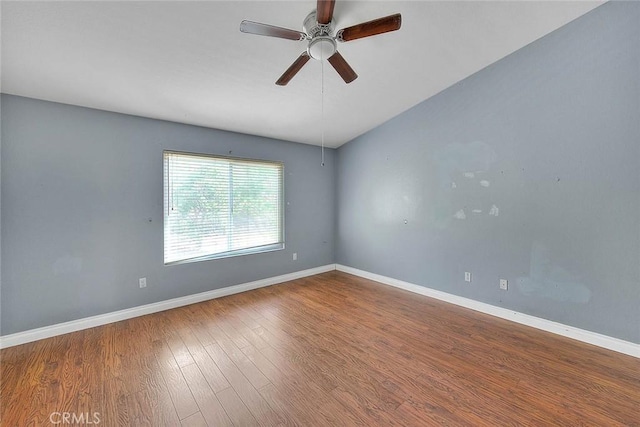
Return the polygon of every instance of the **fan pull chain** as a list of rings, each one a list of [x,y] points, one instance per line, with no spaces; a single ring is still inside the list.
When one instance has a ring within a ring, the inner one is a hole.
[[[325,133],[324,124],[324,62],[323,53],[321,50],[321,166],[323,167],[325,166],[324,157],[324,137],[325,139],[324,131]]]

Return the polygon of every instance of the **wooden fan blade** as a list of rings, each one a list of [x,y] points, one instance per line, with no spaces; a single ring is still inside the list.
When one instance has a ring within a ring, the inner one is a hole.
[[[355,25],[338,31],[335,38],[339,41],[349,41],[397,30],[401,28],[401,14],[396,14]]]
[[[307,62],[310,58],[307,52],[305,50],[283,74],[276,82],[277,85],[283,86],[287,85],[290,80],[294,77]]]
[[[336,51],[332,56],[328,58],[328,61],[343,79],[345,83],[349,83],[356,79],[358,76],[355,72],[349,65],[343,57]]]
[[[294,40],[302,40],[306,39],[306,34],[298,31],[251,21],[243,20],[240,25],[240,31],[246,33]]]
[[[333,18],[333,8],[336,4],[336,0],[318,0],[318,4],[316,8],[316,19],[318,22],[318,24],[328,24]]]

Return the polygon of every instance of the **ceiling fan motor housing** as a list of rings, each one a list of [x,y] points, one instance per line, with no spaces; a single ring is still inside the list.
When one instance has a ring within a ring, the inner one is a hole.
[[[328,59],[330,57],[337,51],[337,44],[333,36],[333,23],[323,24],[318,24],[316,11],[314,9],[305,19],[303,25],[303,29],[310,39],[307,50],[307,52],[311,58],[318,60]]]

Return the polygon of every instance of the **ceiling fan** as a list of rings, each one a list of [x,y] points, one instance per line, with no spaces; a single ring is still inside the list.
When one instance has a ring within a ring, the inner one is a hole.
[[[401,14],[395,14],[338,30],[335,34],[332,22],[335,0],[317,0],[317,9],[311,12],[305,19],[303,25],[303,32],[251,21],[243,20],[240,26],[240,32],[299,41],[308,40],[308,47],[281,76],[275,83],[284,87],[297,74],[310,58],[321,60],[327,59],[347,84],[359,77],[337,50],[337,42],[345,42],[388,32],[398,30],[401,25]]]

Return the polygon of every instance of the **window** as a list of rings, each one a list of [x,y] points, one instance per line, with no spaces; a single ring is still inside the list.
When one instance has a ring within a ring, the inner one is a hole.
[[[283,217],[283,163],[230,158],[165,151],[164,158],[164,264],[187,260],[192,261],[232,256],[284,248]]]

